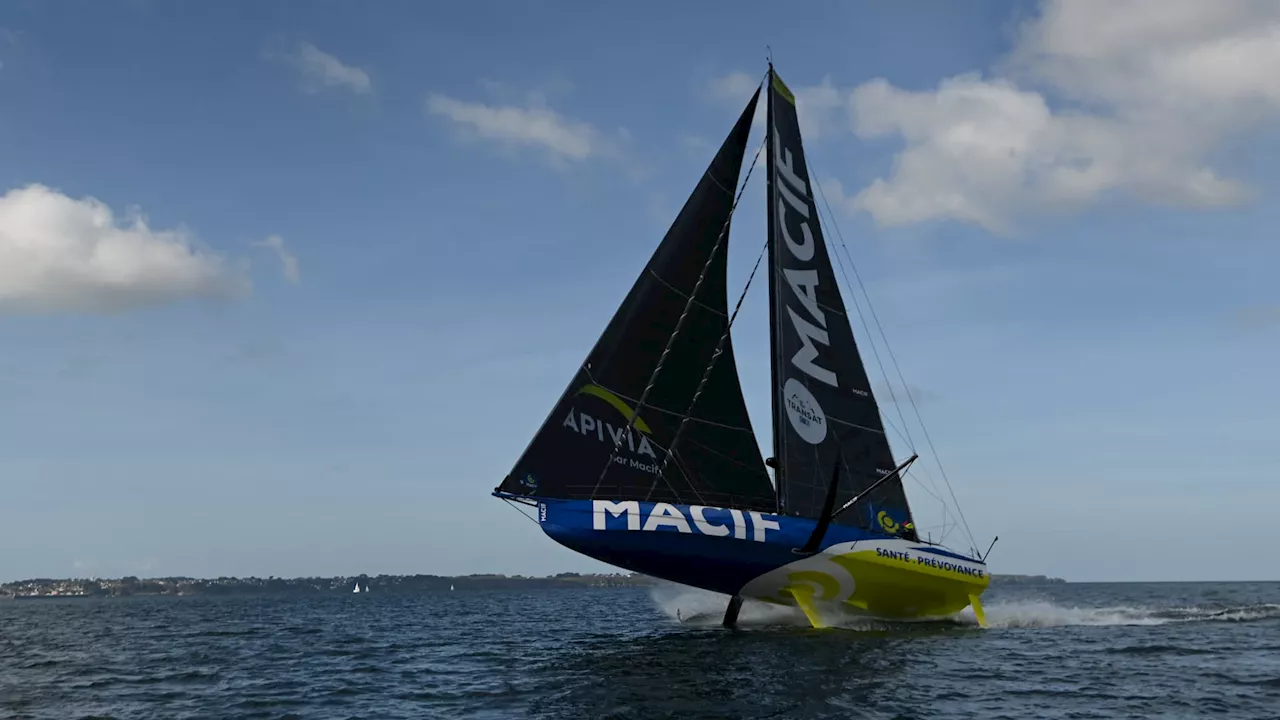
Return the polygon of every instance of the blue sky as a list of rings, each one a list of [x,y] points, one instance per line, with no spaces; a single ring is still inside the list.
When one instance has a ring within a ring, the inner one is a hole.
[[[634,279],[763,73],[765,44],[799,98],[807,152],[979,544],[998,534],[995,571],[1058,574],[1075,580],[1274,579],[1272,513],[1280,503],[1279,401],[1280,307],[1276,152],[1280,85],[1273,72],[1280,14],[1271,4],[1143,3],[802,3],[781,14],[776,4],[406,3],[80,3],[72,13],[41,3],[8,3],[0,15],[0,580],[33,576],[549,572],[603,567],[559,547],[489,494],[513,463]],[[753,289],[735,335],[749,406],[767,443],[767,337],[762,286]],[[763,185],[754,181],[734,223],[730,285],[740,289],[764,237]],[[934,511],[922,487],[907,487],[920,515]]]

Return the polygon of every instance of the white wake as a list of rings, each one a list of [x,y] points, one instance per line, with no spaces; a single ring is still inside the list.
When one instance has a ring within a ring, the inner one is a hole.
[[[1202,606],[1168,607],[1124,606],[1094,607],[1062,604],[1046,600],[1008,600],[983,604],[989,628],[1045,628],[1075,626],[1150,626],[1191,622],[1244,622],[1280,618],[1280,604],[1260,604],[1241,606]],[[718,626],[721,622],[729,598],[724,595],[678,585],[664,584],[650,588],[650,596],[660,610],[672,620],[689,626]],[[953,616],[925,621],[891,622],[853,616],[838,612],[823,614],[832,625],[853,630],[882,630],[922,624],[964,626],[976,626],[977,622],[970,608]],[[799,608],[746,600],[737,621],[740,626],[810,626]]]
[[[1194,606],[1172,607],[1122,606],[1101,607],[1070,606],[1043,600],[1025,600],[1021,601],[1000,601],[984,606],[988,622],[991,627],[1008,628],[1029,628],[1073,626],[1149,626],[1193,622],[1247,622],[1280,617],[1280,604],[1260,604],[1240,606]],[[964,623],[977,624],[972,611],[967,609],[956,617]]]

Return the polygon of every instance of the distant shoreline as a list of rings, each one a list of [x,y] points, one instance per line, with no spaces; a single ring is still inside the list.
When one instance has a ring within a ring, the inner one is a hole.
[[[646,587],[664,582],[638,573],[591,574],[561,573],[556,575],[539,577],[480,574],[457,576],[413,575],[396,575],[283,578],[231,577],[211,578],[169,577],[139,579],[131,576],[111,579],[88,578],[34,579],[0,584],[0,600],[149,596],[217,596],[273,594],[304,595],[327,595],[352,594],[357,585],[365,592],[405,595],[409,594],[490,589],[567,589],[587,587]],[[1015,583],[1028,584],[1065,583],[1062,579],[1038,575],[992,575],[995,584]]]

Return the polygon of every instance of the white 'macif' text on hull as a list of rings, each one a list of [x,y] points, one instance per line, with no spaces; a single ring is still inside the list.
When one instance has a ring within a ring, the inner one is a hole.
[[[656,503],[649,510],[647,518],[642,518],[642,510],[638,500],[615,501],[603,500],[593,500],[593,530],[609,530],[609,518],[625,518],[626,530],[631,531],[653,531],[667,529],[686,534],[700,534],[715,537],[727,537],[732,533],[732,538],[760,542],[767,542],[767,530],[780,530],[780,525],[772,516],[755,511],[747,511],[696,505],[688,506],[688,518],[678,506],[662,502]]]

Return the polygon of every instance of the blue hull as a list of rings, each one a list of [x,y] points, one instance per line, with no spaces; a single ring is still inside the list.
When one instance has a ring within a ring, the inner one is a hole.
[[[803,546],[817,526],[814,520],[789,516],[698,506],[631,501],[614,504],[610,501],[538,499],[537,518],[546,534],[567,548],[616,566],[685,585],[727,594],[737,594],[749,581],[805,557],[792,550]],[[844,525],[832,524],[819,548],[824,549],[836,544],[891,537]],[[961,557],[947,551],[930,548],[931,552],[942,556]]]

